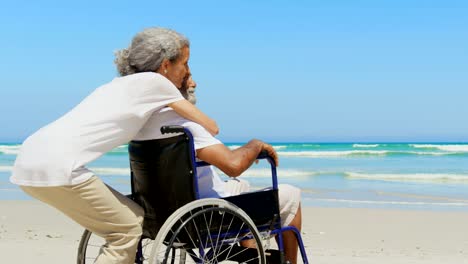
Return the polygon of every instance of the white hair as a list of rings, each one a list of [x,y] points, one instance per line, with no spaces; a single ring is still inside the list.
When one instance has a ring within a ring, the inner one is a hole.
[[[186,89],[180,89],[180,91],[184,98],[187,100],[191,103],[195,105],[197,101],[197,99],[195,93],[195,88],[188,88]]]
[[[144,30],[134,36],[130,45],[127,49],[123,49],[115,52],[116,57],[114,61],[117,67],[118,72],[122,76],[140,72],[153,72],[158,70],[163,60],[166,59],[173,61],[177,59],[181,52],[181,48],[185,46],[189,47],[190,44],[188,39],[180,33],[166,28],[152,27]]]

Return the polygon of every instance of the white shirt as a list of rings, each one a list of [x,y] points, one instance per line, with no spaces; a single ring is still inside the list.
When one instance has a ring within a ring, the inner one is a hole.
[[[99,87],[68,113],[52,123],[37,131],[24,142],[17,157],[10,180],[12,183],[29,186],[56,186],[77,184],[86,181],[94,174],[84,166],[116,147],[131,141],[152,114],[170,103],[184,99],[177,88],[167,79],[160,74],[147,72],[116,78],[110,82]]]
[[[215,138],[204,128],[198,124],[182,117],[170,108],[165,108],[160,111],[154,113],[136,136],[134,140],[147,140],[173,137],[177,134],[163,134],[159,131],[162,126],[173,125],[179,125],[188,128],[192,134],[194,141],[194,146],[196,150],[218,144],[222,144],[219,140]],[[198,184],[200,198],[219,197],[225,197],[231,195],[225,191],[225,184],[215,170],[213,166],[205,166],[197,168]]]

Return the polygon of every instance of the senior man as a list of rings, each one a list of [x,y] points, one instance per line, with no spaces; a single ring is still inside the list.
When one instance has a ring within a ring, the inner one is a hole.
[[[174,135],[162,135],[159,129],[163,126],[174,125],[184,126],[189,129],[193,136],[197,158],[207,162],[218,168],[230,177],[236,177],[240,175],[251,166],[260,152],[264,150],[268,152],[274,159],[278,166],[278,160],[276,152],[272,146],[259,140],[253,139],[246,144],[239,148],[232,150],[227,147],[220,141],[211,135],[208,131],[198,124],[182,117],[168,106],[157,113],[152,115],[145,125],[140,131],[134,140],[148,140],[172,137]],[[247,181],[231,180],[227,182],[223,182],[212,166],[205,166],[197,169],[199,188],[199,193],[201,198],[215,197],[223,197],[240,194],[242,192],[247,192],[249,188]],[[281,222],[282,226],[293,226],[300,230],[302,224],[300,202],[300,189],[289,185],[279,184],[279,197]],[[284,232],[284,246],[286,259],[295,264],[297,260],[298,245],[295,236],[292,232]],[[194,104],[196,103],[196,97],[194,93],[196,83],[189,76],[180,90],[183,96],[189,101]]]

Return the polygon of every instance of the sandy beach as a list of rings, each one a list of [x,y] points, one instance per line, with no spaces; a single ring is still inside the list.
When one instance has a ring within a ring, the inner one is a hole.
[[[402,263],[406,264],[419,263],[430,264],[434,263],[455,264],[468,263],[468,213],[458,212],[414,211],[374,209],[324,208],[305,207],[303,215],[304,220],[303,237],[311,263],[328,264],[357,264],[378,263],[387,264]],[[40,264],[75,263],[76,252],[82,229],[54,209],[35,201],[0,201],[0,263],[35,263]]]

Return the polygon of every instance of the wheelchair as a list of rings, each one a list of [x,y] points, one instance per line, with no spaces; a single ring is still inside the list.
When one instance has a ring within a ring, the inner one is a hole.
[[[180,126],[166,126],[161,128],[162,133],[178,133],[173,137],[162,139],[129,142],[129,150],[132,194],[127,196],[144,208],[145,212],[142,235],[135,258],[136,264],[213,263],[251,263],[266,264],[286,263],[284,255],[282,232],[293,231],[297,239],[303,263],[308,263],[300,232],[295,227],[281,227],[278,198],[278,187],[276,167],[272,158],[265,153],[259,154],[258,159],[265,159],[270,163],[272,174],[272,186],[266,189],[223,198],[215,198],[199,199],[197,168],[211,165],[205,162],[196,160],[193,139],[190,131]],[[106,242],[86,229],[80,241],[77,260],[78,264],[94,263],[100,248]],[[276,235],[278,243],[278,250],[269,248],[270,238]]]

